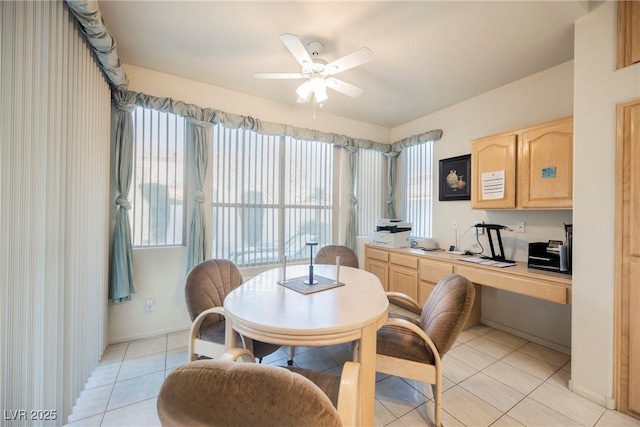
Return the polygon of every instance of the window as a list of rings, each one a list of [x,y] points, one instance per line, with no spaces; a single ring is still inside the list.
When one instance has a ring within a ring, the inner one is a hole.
[[[412,230],[412,236],[427,237],[431,237],[432,225],[432,192],[433,186],[432,163],[433,150],[431,141],[423,144],[413,146],[406,148],[402,151],[404,176],[403,176],[405,196],[403,210],[405,214],[405,220],[413,223]]]
[[[331,243],[333,210],[333,176],[334,162],[332,145],[313,141],[301,141],[282,136],[264,136],[248,130],[228,129],[216,124],[214,128],[212,172],[213,176],[212,215],[212,257],[229,259],[239,266],[251,266],[278,263],[286,256],[288,261],[302,260],[308,256],[307,242],[315,241],[320,246]]]
[[[373,150],[360,149],[358,154],[359,158],[357,183],[356,188],[358,223],[357,236],[371,236],[375,232],[378,219],[386,217],[384,190],[386,186],[387,176],[386,159],[381,152]]]
[[[132,189],[128,193],[133,206],[130,217],[133,247],[141,247],[183,245],[185,206],[184,199],[185,119],[176,115],[138,107],[133,111],[134,136]]]

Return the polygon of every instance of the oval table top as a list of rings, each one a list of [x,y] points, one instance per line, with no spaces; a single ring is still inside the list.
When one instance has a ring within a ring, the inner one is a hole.
[[[373,323],[379,328],[387,319],[388,300],[378,278],[369,272],[349,267],[341,266],[339,280],[346,285],[308,294],[304,294],[279,284],[283,277],[283,268],[277,268],[263,273],[251,279],[227,295],[224,301],[224,306],[227,316],[231,317],[234,329],[246,336],[275,344],[290,345],[327,345],[359,339],[362,328]],[[314,276],[336,279],[336,265],[314,265]],[[287,280],[302,277],[308,277],[308,265],[287,266]]]

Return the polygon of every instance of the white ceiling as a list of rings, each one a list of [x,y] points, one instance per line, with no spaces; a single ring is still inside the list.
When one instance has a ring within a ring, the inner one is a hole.
[[[252,75],[257,72],[300,72],[299,65],[279,39],[281,33],[295,33],[306,43],[315,39],[326,45],[321,57],[330,62],[365,45],[374,52],[374,61],[339,74],[338,78],[362,88],[364,92],[355,99],[330,90],[322,108],[327,113],[391,128],[572,59],[574,22],[587,13],[591,3],[582,1],[373,1],[295,1],[285,2],[263,1],[100,1],[99,5],[107,26],[116,40],[119,58],[125,63],[261,97],[296,105],[295,90],[302,80],[258,80]],[[300,104],[300,108],[313,108],[312,103]]]

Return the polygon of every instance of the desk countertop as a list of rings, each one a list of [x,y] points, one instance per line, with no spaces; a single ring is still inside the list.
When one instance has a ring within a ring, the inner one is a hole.
[[[528,268],[526,263],[518,262],[512,266],[502,268],[488,265],[479,264],[461,260],[469,255],[454,254],[443,251],[424,251],[420,249],[402,248],[387,248],[372,244],[366,244],[369,251],[369,256],[375,258],[375,251],[379,251],[407,256],[414,256],[420,258],[453,265],[456,272],[464,275],[475,283],[514,292],[563,304],[571,304],[572,292],[572,279],[571,275],[560,273]]]

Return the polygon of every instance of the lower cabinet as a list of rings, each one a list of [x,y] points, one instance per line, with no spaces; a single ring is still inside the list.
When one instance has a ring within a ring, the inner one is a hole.
[[[403,293],[415,299],[417,298],[418,273],[417,269],[418,263],[418,259],[414,256],[406,254],[402,254],[391,252],[389,255],[389,290],[393,292],[398,292]]]
[[[394,264],[390,264],[389,269],[389,291],[403,293],[415,299],[417,299],[416,291],[418,282],[418,274],[417,270],[412,269],[400,266]]]
[[[373,274],[378,277],[385,291],[389,291],[388,281],[389,275],[389,252],[384,250],[380,250],[373,248],[365,247],[365,270]]]
[[[389,291],[388,282],[389,270],[388,263],[370,259],[366,259],[365,264],[365,270],[368,271],[378,277],[385,291]]]
[[[453,264],[424,259],[419,259],[419,277],[417,301],[422,305],[424,304],[432,291],[440,279],[448,274],[452,274],[454,269]]]

